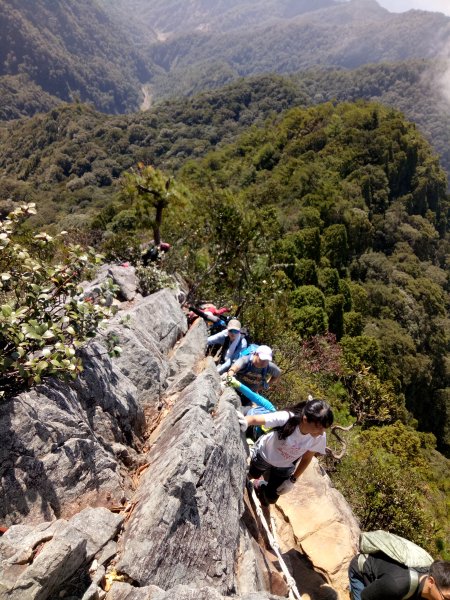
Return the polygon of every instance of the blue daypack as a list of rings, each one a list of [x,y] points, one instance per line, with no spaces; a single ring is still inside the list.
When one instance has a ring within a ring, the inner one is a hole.
[[[244,349],[239,353],[239,358],[253,354],[259,346],[259,344],[252,343]],[[268,385],[266,378],[269,370],[269,365],[262,370],[261,376],[264,389],[267,389]],[[240,371],[243,375],[244,374],[251,369],[251,365],[247,365],[244,369]]]
[[[250,354],[253,354],[259,346],[258,344],[252,343],[247,346],[247,348],[243,349],[239,354],[239,358],[243,356],[246,356]]]

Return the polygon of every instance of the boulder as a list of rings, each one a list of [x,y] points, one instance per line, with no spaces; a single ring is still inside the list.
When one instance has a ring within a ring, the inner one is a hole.
[[[69,521],[59,520],[49,523],[43,523],[35,528],[20,525],[11,527],[0,539],[0,600],[45,600],[59,595],[65,584],[83,565],[87,565],[98,552],[111,540],[116,537],[122,524],[122,518],[104,508],[88,508],[79,513]]]
[[[187,331],[187,319],[174,295],[170,289],[163,289],[145,298],[134,306],[120,312],[120,319],[123,323],[129,316],[129,321],[125,324],[134,331],[139,338],[140,335],[144,345],[149,336],[153,338],[162,354],[166,354],[173,348],[175,344]]]
[[[121,477],[117,461],[108,447],[106,440],[96,433],[95,424],[97,412],[105,413],[96,407],[90,416],[83,409],[74,390],[43,385],[0,404],[0,465],[2,481],[0,492],[0,521],[7,526],[16,523],[36,523],[42,520],[49,520],[74,513],[87,503],[105,503],[111,500],[119,502],[123,494]]]
[[[135,268],[127,263],[120,265],[110,265],[108,271],[108,275],[112,278],[114,283],[118,286],[118,297],[120,300],[131,301],[136,297],[138,285]]]
[[[214,587],[201,586],[192,588],[186,585],[178,585],[166,591],[153,585],[137,588],[125,583],[118,582],[114,584],[107,596],[107,600],[194,600],[229,600],[230,596],[223,596]],[[239,596],[235,595],[231,596],[234,600],[283,600],[280,596],[273,595],[267,592],[255,592]]]
[[[93,340],[80,352],[85,369],[78,379],[69,384],[50,379],[43,385],[0,404],[0,470],[2,481],[0,492],[0,524],[8,525],[70,516],[86,504],[97,505],[120,504],[129,493],[131,485],[129,474],[124,470],[140,463],[136,453],[142,446],[145,423],[143,407],[145,403],[158,401],[169,370],[168,352],[187,328],[185,316],[170,290],[162,290],[121,313],[129,316],[129,328],[123,327],[118,317],[110,327],[121,339],[123,354],[119,359],[111,359],[101,337]],[[106,278],[105,268],[101,274]]]
[[[340,492],[334,488],[331,481],[315,458],[305,471],[291,492],[280,497],[275,508],[280,511],[282,520],[289,523],[293,539],[282,538],[282,547],[285,552],[300,551],[308,558],[315,571],[323,575],[324,582],[330,584],[340,598],[348,598],[348,580],[347,571],[349,562],[357,551],[360,528],[348,504]],[[301,594],[303,592],[301,579],[298,583]]]
[[[167,393],[170,394],[180,391],[189,385],[196,378],[196,368],[200,362],[204,359],[207,335],[207,329],[204,320],[197,319],[189,329],[186,335],[178,342],[173,351],[169,363],[169,377],[167,381]]]

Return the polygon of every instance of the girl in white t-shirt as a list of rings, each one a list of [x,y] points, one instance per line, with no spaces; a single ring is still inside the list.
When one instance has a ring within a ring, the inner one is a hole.
[[[264,473],[267,485],[262,481],[254,483],[262,503],[266,505],[277,501],[281,493],[286,493],[293,485],[309,464],[316,453],[325,454],[326,444],[326,435],[325,430],[332,425],[334,417],[331,408],[325,401],[318,399],[312,399],[298,404],[290,409],[272,413],[249,415],[245,417],[247,425],[261,425],[265,427],[274,429],[261,437],[251,449],[251,460],[249,472],[249,477],[255,479],[261,477]]]

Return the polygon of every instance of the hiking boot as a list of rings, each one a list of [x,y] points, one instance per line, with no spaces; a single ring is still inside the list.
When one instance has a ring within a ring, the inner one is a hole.
[[[263,479],[260,479],[253,482],[253,486],[256,494],[262,506],[269,506],[269,502],[266,497],[265,492],[265,487],[267,486],[267,482]]]

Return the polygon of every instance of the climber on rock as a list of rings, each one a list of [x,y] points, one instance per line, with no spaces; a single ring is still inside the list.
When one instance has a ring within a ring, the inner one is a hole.
[[[263,505],[275,503],[280,495],[288,492],[308,466],[315,454],[325,454],[326,448],[326,429],[332,425],[334,419],[332,410],[326,402],[320,399],[311,399],[301,402],[289,409],[265,414],[245,415],[238,413],[241,430],[245,431],[248,426],[257,425],[272,429],[268,433],[260,437],[250,451],[251,455],[251,461],[248,476],[252,479],[259,479],[253,484],[260,500]],[[266,480],[260,478],[263,474]]]
[[[142,252],[141,255],[141,259],[144,266],[148,266],[151,262],[161,262],[162,257],[170,250],[171,246],[170,243],[162,242],[157,245],[154,244],[153,239]]]
[[[253,391],[259,393],[263,390],[268,389],[269,385],[275,383],[281,375],[280,369],[272,360],[272,351],[270,347],[265,345],[261,345],[256,347],[252,353],[244,355],[234,362],[226,373],[222,376],[223,378],[234,377]],[[242,404],[248,404],[244,399]]]
[[[228,323],[226,329],[208,337],[207,340],[207,346],[218,345],[222,346],[221,358],[222,362],[216,367],[220,375],[227,371],[230,367],[239,357],[241,353],[247,346],[247,340],[241,333],[241,323],[236,319],[231,319]]]
[[[352,600],[401,600],[406,597],[413,600],[422,598],[428,600],[450,600],[450,561],[437,561],[433,562],[426,573],[418,573],[404,565],[397,562],[380,551],[379,553],[367,556],[361,568],[358,563],[360,553],[351,560],[349,571],[350,588]]]

